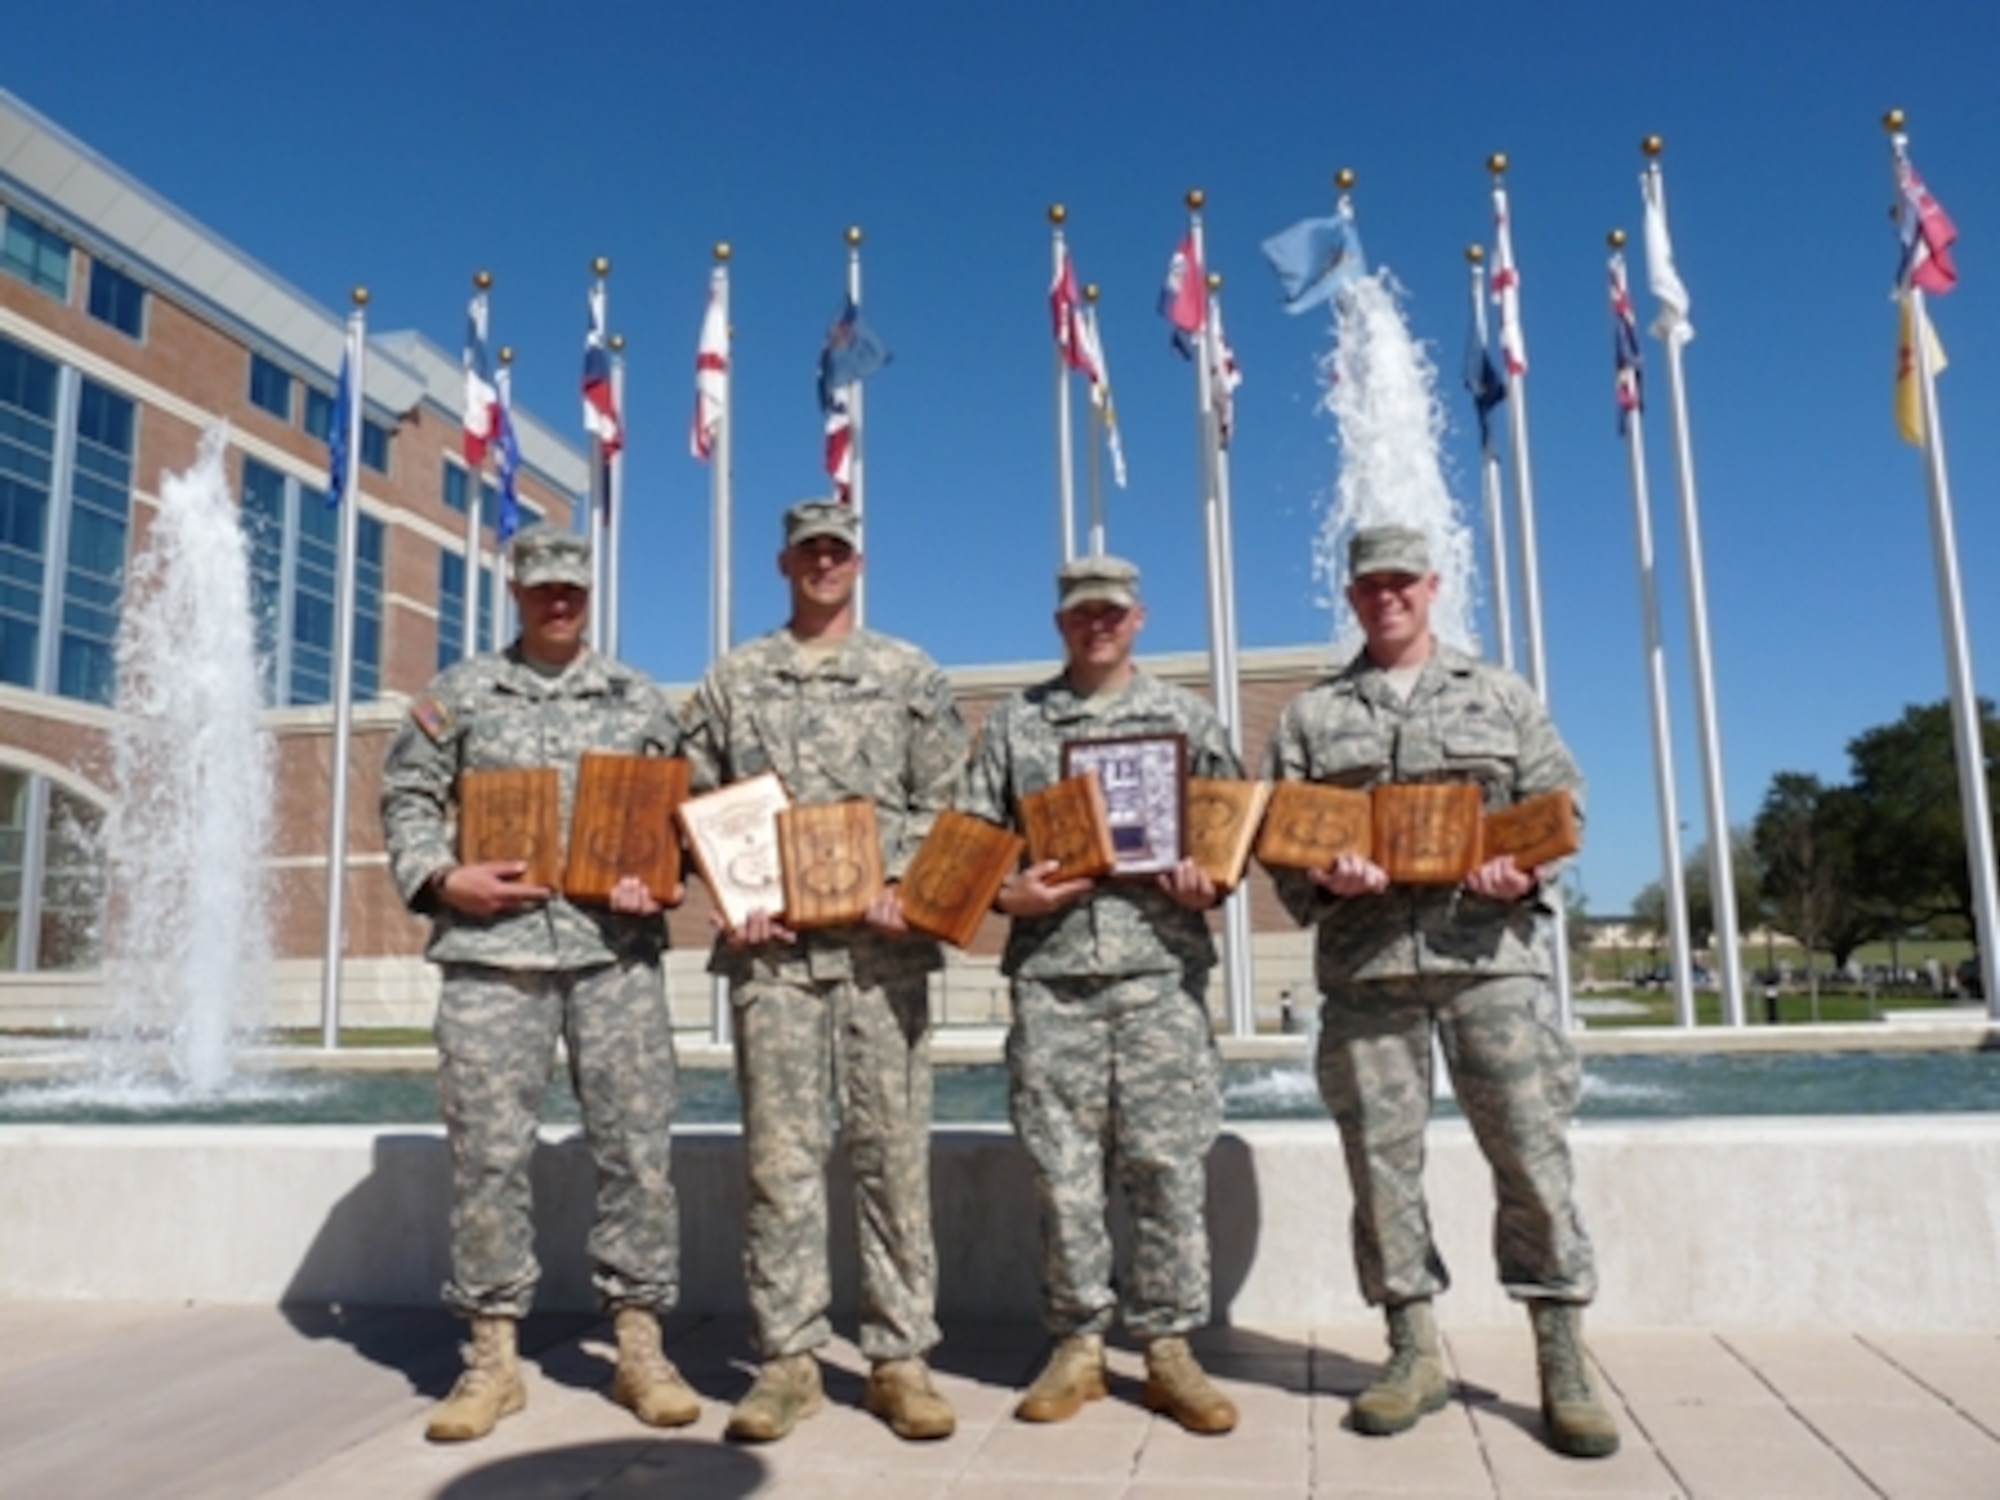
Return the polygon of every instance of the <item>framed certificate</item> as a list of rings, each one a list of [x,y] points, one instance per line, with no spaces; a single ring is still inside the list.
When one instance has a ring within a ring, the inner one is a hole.
[[[1062,768],[1065,777],[1094,773],[1102,787],[1115,856],[1113,876],[1153,875],[1173,869],[1184,855],[1186,844],[1186,738],[1179,732],[1071,742],[1062,747]]]

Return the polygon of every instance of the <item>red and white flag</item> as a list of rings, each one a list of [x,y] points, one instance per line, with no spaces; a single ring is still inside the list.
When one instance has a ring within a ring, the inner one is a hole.
[[[1243,381],[1241,372],[1223,329],[1221,302],[1210,305],[1204,341],[1209,365],[1210,399],[1216,417],[1218,440],[1223,449],[1229,448],[1233,430],[1233,394]]]
[[[720,288],[712,282],[701,330],[696,360],[695,401],[690,434],[690,446],[693,457],[705,461],[712,459],[728,403],[729,352],[727,320]]]
[[[1528,369],[1519,308],[1519,277],[1512,251],[1507,200],[1504,188],[1496,187],[1493,195],[1495,219],[1495,241],[1491,279],[1491,294],[1500,311],[1499,341],[1507,372],[1513,376],[1524,375]]]
[[[594,283],[589,291],[586,342],[582,376],[583,419],[586,432],[599,441],[605,460],[612,458],[623,446],[623,424],[616,406],[605,339],[605,293],[601,283]]]
[[[1094,382],[1097,374],[1090,360],[1083,329],[1083,308],[1071,257],[1065,247],[1061,253],[1059,266],[1050,288],[1050,302],[1055,343],[1069,368],[1083,373]]]
[[[1902,251],[1897,280],[1898,290],[1913,286],[1936,296],[1953,290],[1958,278],[1951,251],[1958,233],[1951,219],[1923,182],[1900,146],[1895,156],[1899,195],[1898,214]]]
[[[1159,312],[1175,327],[1174,346],[1188,359],[1194,355],[1193,336],[1204,326],[1207,313],[1207,289],[1205,272],[1198,257],[1193,231],[1189,230],[1172,256],[1159,300]]]
[[[1103,425],[1107,451],[1111,461],[1114,482],[1121,490],[1127,486],[1127,473],[1105,354],[1095,307],[1086,304],[1080,311],[1078,321],[1078,342],[1090,372],[1090,397]]]
[[[483,464],[487,449],[497,433],[500,419],[500,399],[493,377],[488,345],[488,300],[485,291],[473,295],[468,310],[468,329],[462,359],[465,384],[463,419],[463,453],[468,467],[476,473]]]

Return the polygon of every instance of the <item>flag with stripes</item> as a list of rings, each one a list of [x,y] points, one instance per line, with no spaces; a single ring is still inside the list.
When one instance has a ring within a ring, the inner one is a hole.
[[[593,284],[588,294],[586,341],[581,381],[584,425],[587,433],[600,443],[603,457],[607,461],[622,449],[624,428],[613,391],[610,362],[605,339],[605,292],[601,282]]]
[[[1901,248],[1896,284],[1899,289],[1913,287],[1937,295],[1951,291],[1958,281],[1951,249],[1957,237],[1956,226],[1922,180],[1900,145],[1895,155],[1899,198],[1897,209]]]
[[[1643,410],[1641,349],[1635,315],[1628,285],[1626,262],[1621,252],[1610,256],[1608,272],[1610,301],[1614,336],[1615,398],[1619,414],[1618,429],[1621,436],[1627,434],[1631,413]]]
[[[1499,342],[1504,365],[1509,376],[1524,376],[1528,367],[1519,307],[1519,276],[1513,256],[1507,199],[1503,188],[1495,187],[1494,192],[1495,240],[1491,278],[1491,294],[1500,311]]]
[[[499,418],[499,402],[488,345],[489,306],[487,294],[480,290],[471,299],[468,309],[468,326],[462,359],[464,374],[463,452],[468,467],[476,474],[482,465]]]

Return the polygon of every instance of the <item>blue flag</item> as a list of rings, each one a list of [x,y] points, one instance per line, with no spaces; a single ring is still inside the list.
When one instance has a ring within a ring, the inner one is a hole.
[[[350,465],[349,436],[354,395],[351,386],[349,353],[344,351],[328,435],[330,477],[326,504],[330,507],[338,507],[343,497]]]
[[[1483,320],[1475,312],[1469,324],[1463,375],[1464,383],[1474,402],[1480,429],[1482,453],[1492,451],[1491,413],[1506,397],[1506,386],[1490,353]]]
[[[503,399],[497,406],[499,417],[496,434],[498,447],[498,511],[495,523],[497,540],[503,545],[520,529],[521,515],[517,476],[520,465],[520,453],[511,413],[511,403]]]
[[[1263,253],[1281,282],[1286,310],[1295,315],[1325,302],[1366,273],[1365,260],[1352,214],[1343,212],[1330,217],[1305,219],[1262,242]]]
[[[830,328],[820,361],[820,399],[823,410],[830,410],[833,403],[831,389],[866,379],[885,367],[893,357],[879,336],[860,319],[858,309],[851,298],[845,302],[842,313]]]

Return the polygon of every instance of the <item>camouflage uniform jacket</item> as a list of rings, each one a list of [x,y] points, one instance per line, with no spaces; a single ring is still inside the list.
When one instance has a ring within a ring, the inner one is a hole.
[[[665,922],[572,905],[558,893],[545,904],[485,921],[459,913],[435,899],[431,879],[458,863],[454,845],[456,780],[461,770],[555,767],[561,782],[561,827],[568,829],[580,754],[592,749],[634,754],[680,754],[681,730],[662,690],[643,672],[586,650],[558,676],[546,677],[522,659],[518,642],[503,653],[485,653],[447,669],[427,686],[391,744],[384,769],[381,808],[392,877],[409,908],[432,918],[433,932],[427,951],[432,961],[542,970],[584,968],[626,957],[654,957],[665,945]]]
[[[968,734],[944,675],[932,659],[917,647],[889,636],[857,628],[826,654],[802,649],[788,628],[781,628],[737,648],[711,667],[682,713],[695,791],[712,790],[768,771],[777,773],[792,801],[809,805],[859,797],[874,802],[886,878],[898,881],[941,810],[950,806],[963,774]],[[854,979],[873,983],[941,967],[937,943],[916,937],[892,938],[858,925],[800,934],[796,944],[733,951],[718,941],[709,967],[739,982],[762,978],[790,981]]]
[[[1230,779],[1241,775],[1240,764],[1212,707],[1194,694],[1137,671],[1124,691],[1098,698],[1080,697],[1062,675],[1033,687],[997,706],[981,728],[960,809],[1004,826],[1020,828],[1019,799],[1060,780],[1064,742],[1174,732],[1187,736],[1189,775]],[[1013,919],[1002,965],[1003,972],[1033,978],[1202,972],[1215,964],[1215,947],[1204,915],[1178,904],[1148,879],[1101,880],[1091,894],[1055,913]]]
[[[1394,782],[1472,781],[1480,784],[1488,810],[1546,792],[1568,788],[1581,813],[1583,778],[1541,703],[1527,683],[1510,672],[1439,644],[1403,702],[1364,652],[1287,704],[1271,737],[1265,759],[1265,776],[1363,788]],[[1548,974],[1549,957],[1537,934],[1538,919],[1551,910],[1542,893],[1512,903],[1480,897],[1458,887],[1396,886],[1381,894],[1338,898],[1315,884],[1304,871],[1273,870],[1278,896],[1301,926],[1317,921],[1316,974],[1323,990],[1343,982],[1445,973]]]

